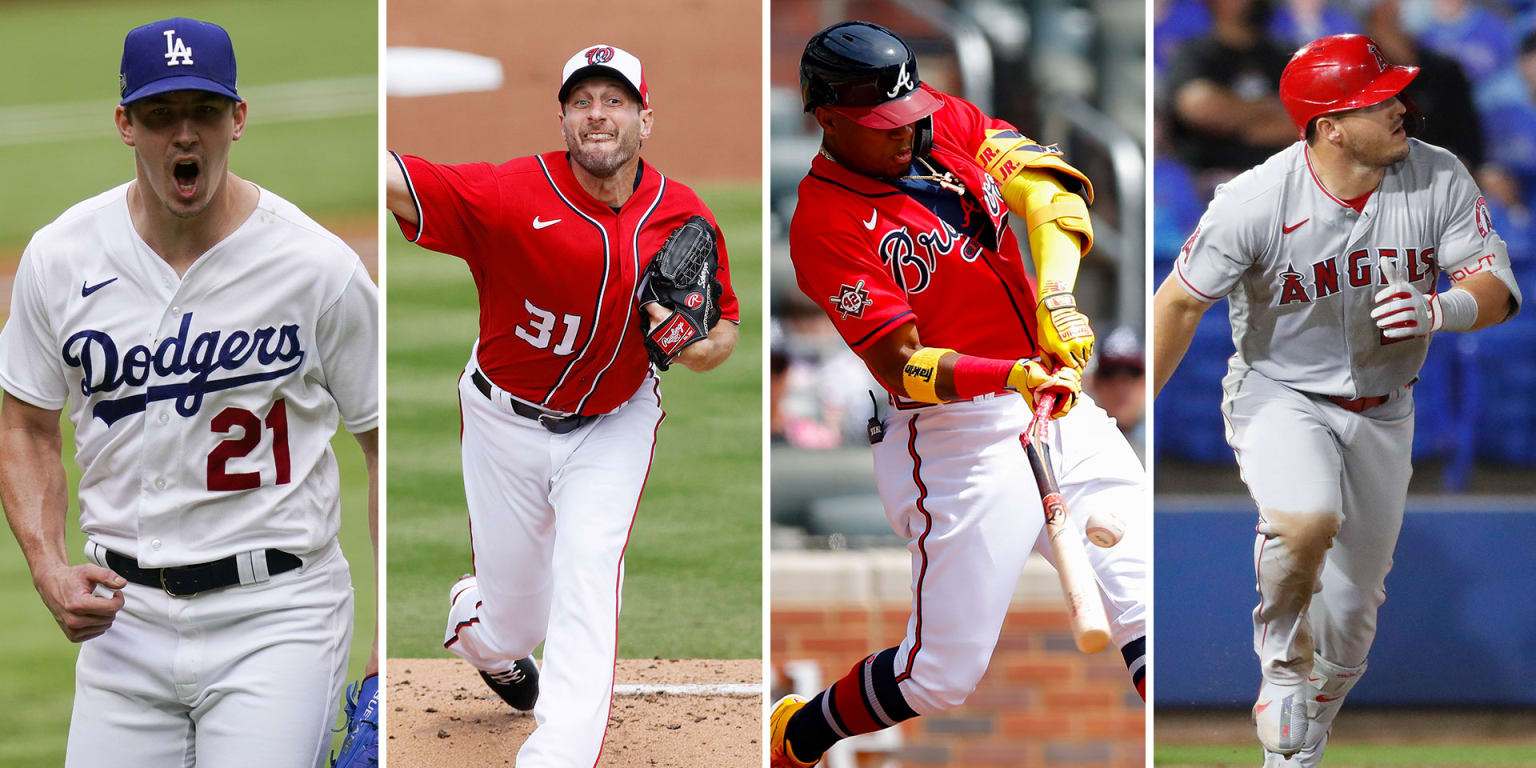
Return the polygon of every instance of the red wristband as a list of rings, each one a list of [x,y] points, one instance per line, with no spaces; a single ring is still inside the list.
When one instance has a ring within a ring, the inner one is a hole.
[[[967,399],[1004,390],[1007,385],[1008,377],[1016,362],[959,354],[953,366],[953,384],[957,396],[962,399]]]

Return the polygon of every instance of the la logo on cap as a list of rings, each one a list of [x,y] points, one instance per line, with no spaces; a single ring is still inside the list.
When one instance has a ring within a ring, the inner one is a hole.
[[[166,39],[167,49],[165,56],[168,66],[192,65],[194,62],[192,58],[192,49],[186,45],[182,39],[175,36],[175,29],[168,29],[163,32]]]

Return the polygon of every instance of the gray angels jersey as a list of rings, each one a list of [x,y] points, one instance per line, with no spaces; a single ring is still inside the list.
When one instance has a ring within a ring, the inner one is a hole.
[[[1360,213],[1324,189],[1311,169],[1304,142],[1298,142],[1220,187],[1175,263],[1175,274],[1188,293],[1207,302],[1228,297],[1237,362],[1296,389],[1323,395],[1356,398],[1387,394],[1415,380],[1427,354],[1430,336],[1385,340],[1370,315],[1375,293],[1386,283],[1380,265],[1385,260],[1397,260],[1418,291],[1434,291],[1440,272],[1449,272],[1454,282],[1482,268],[1494,233],[1485,201],[1467,170],[1451,152],[1410,138],[1410,156],[1391,167]]]

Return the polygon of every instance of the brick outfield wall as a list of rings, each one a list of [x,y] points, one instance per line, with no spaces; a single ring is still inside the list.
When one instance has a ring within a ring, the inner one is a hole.
[[[1145,709],[1132,686],[1117,648],[1090,656],[1077,652],[1058,596],[1057,605],[1044,600],[1015,601],[985,678],[965,706],[939,716],[919,717],[900,726],[903,743],[896,755],[902,766],[966,766],[970,768],[1018,768],[1022,766],[1077,766],[1081,768],[1140,768],[1145,765]],[[874,605],[859,602],[783,601],[776,598],[771,612],[774,697],[786,692],[785,661],[808,660],[819,663],[825,685],[836,680],[868,653],[896,644],[903,635],[909,610],[906,602],[884,601]],[[867,760],[860,765],[879,765]]]

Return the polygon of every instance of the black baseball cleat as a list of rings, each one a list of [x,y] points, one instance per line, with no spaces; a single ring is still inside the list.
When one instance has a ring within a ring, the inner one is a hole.
[[[514,709],[524,712],[530,711],[534,708],[538,695],[538,685],[539,671],[531,656],[516,660],[508,670],[494,673],[480,670],[480,676],[497,695]]]

